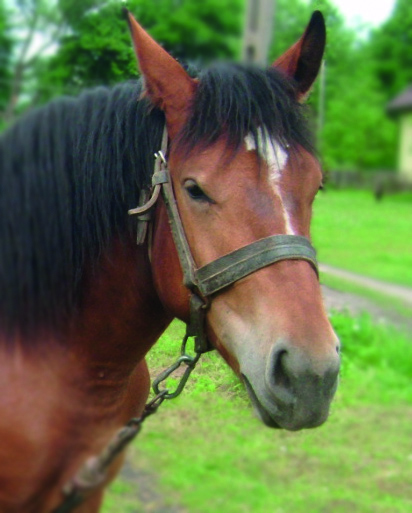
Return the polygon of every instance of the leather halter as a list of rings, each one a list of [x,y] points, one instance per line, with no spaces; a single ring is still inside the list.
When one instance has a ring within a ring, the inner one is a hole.
[[[190,306],[190,320],[187,326],[186,337],[195,337],[195,351],[200,354],[213,349],[206,336],[204,328],[204,318],[210,297],[250,274],[271,264],[284,260],[304,260],[309,262],[318,276],[318,267],[315,250],[306,237],[295,235],[273,235],[253,242],[219,258],[198,269],[195,263],[186,237],[177,206],[170,174],[166,159],[168,138],[166,128],[163,133],[162,150],[155,154],[155,167],[152,179],[152,195],[147,203],[129,211],[129,215],[137,215],[139,219],[138,236],[138,244],[143,244],[147,229],[148,213],[156,203],[161,191],[165,204],[174,241],[178,254],[183,274],[183,283],[191,291]]]

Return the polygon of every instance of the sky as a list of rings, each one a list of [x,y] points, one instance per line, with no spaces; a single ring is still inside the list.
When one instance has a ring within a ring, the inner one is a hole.
[[[345,18],[349,25],[364,24],[370,25],[374,27],[379,25],[389,17],[396,1],[397,0],[331,0],[338,8]]]

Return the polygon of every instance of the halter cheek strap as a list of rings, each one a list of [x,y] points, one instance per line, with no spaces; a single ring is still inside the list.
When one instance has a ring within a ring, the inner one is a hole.
[[[130,215],[137,214],[140,221],[147,223],[147,214],[155,204],[161,192],[166,208],[175,245],[178,253],[183,275],[184,285],[191,291],[190,310],[190,320],[187,328],[186,337],[195,336],[195,349],[197,353],[202,353],[213,349],[206,337],[204,327],[205,310],[208,306],[210,297],[258,270],[277,262],[284,260],[301,260],[308,261],[318,276],[318,267],[315,250],[306,237],[295,235],[273,235],[253,242],[219,258],[200,268],[196,267],[185,233],[178,210],[173,190],[172,182],[165,157],[167,146],[167,133],[165,129],[163,136],[162,150],[155,154],[156,159],[155,170],[152,180],[153,194],[146,204],[129,211]],[[142,238],[140,229],[139,243],[144,242]]]

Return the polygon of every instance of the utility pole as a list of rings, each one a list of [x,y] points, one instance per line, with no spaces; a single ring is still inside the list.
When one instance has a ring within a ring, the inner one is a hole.
[[[242,61],[249,64],[256,64],[264,66],[268,64],[268,53],[272,34],[275,0],[246,0],[246,15],[242,51]]]

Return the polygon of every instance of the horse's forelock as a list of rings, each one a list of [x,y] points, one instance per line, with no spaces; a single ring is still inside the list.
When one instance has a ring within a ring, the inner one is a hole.
[[[193,101],[188,121],[180,134],[178,144],[189,154],[195,147],[206,148],[223,136],[227,138],[227,145],[236,152],[250,133],[253,137],[257,146],[259,134],[262,129],[273,139],[285,145],[295,146],[299,145],[313,153],[313,146],[308,127],[304,106],[295,99],[294,83],[274,68],[263,69],[235,64],[217,64],[199,74],[199,86]]]

